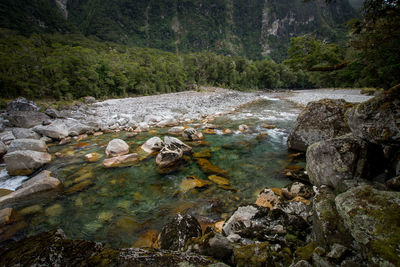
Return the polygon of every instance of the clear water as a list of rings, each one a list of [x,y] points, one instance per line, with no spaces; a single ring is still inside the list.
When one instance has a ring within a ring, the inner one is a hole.
[[[102,166],[102,160],[94,163],[87,163],[84,158],[85,153],[97,152],[103,155],[107,144],[112,138],[122,138],[130,145],[132,152],[151,136],[164,136],[168,129],[156,129],[157,133],[143,133],[133,138],[127,138],[124,132],[93,137],[63,146],[56,145],[50,147],[51,153],[60,152],[65,156],[55,159],[48,169],[64,183],[66,192],[81,181],[88,181],[89,186],[83,190],[72,194],[65,194],[43,206],[41,210],[25,217],[29,226],[25,234],[31,234],[59,227],[71,238],[85,239],[104,242],[115,247],[130,247],[141,233],[151,229],[161,230],[162,226],[178,212],[188,212],[198,217],[212,221],[224,220],[240,205],[246,203],[254,203],[258,192],[264,187],[283,187],[291,181],[277,173],[289,164],[303,164],[303,162],[292,162],[288,155],[286,143],[287,136],[299,110],[291,103],[279,100],[266,99],[241,108],[236,112],[218,118],[212,123],[220,126],[220,129],[230,128],[235,131],[240,124],[246,124],[252,128],[253,134],[221,135],[219,130],[215,135],[206,134],[206,139],[211,145],[204,147],[193,147],[194,153],[208,147],[212,152],[211,162],[221,168],[229,171],[232,190],[223,189],[214,184],[205,189],[193,189],[184,193],[179,191],[180,184],[185,177],[191,175],[207,180],[207,176],[198,167],[195,160],[181,167],[178,171],[168,174],[158,174],[154,156],[131,167],[107,169]],[[269,136],[261,141],[256,138],[261,131],[267,132]],[[270,130],[262,128],[265,123],[274,124],[278,128]]]

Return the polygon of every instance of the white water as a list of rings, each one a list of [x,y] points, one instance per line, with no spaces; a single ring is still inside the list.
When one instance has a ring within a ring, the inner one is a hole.
[[[9,176],[7,170],[4,169],[0,171],[0,188],[14,191],[19,187],[21,186],[24,181],[28,179],[28,177],[26,176]]]

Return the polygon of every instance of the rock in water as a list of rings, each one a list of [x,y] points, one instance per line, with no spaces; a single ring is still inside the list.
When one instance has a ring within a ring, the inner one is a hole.
[[[185,152],[189,152],[193,149],[192,148],[184,143],[178,139],[174,137],[166,136],[164,138],[164,142],[165,146],[170,146],[170,149],[177,148],[181,149],[185,154]]]
[[[305,109],[300,113],[288,138],[288,148],[291,149],[301,151],[306,151],[307,147],[314,143],[349,133],[350,131],[345,121],[345,112],[351,105],[342,99],[338,100],[324,99],[319,101],[311,102],[307,105]]]
[[[39,199],[41,196],[46,195],[47,197],[49,191],[53,191],[59,189],[62,185],[58,179],[51,177],[51,173],[48,171],[44,171],[23,183],[21,187],[17,190],[7,195],[0,198],[0,207],[19,207],[23,206],[27,204],[31,205],[35,198]]]
[[[101,154],[94,152],[92,153],[90,153],[85,155],[85,159],[89,162],[95,162],[99,160],[101,160],[99,159],[103,156]]]
[[[51,162],[51,155],[47,153],[28,150],[24,151],[18,151],[7,153],[4,157],[5,162],[7,171],[11,175],[27,175],[31,174],[36,170],[45,164]]]
[[[197,220],[193,217],[189,215],[182,215],[178,213],[168,224],[163,227],[160,237],[160,243],[161,249],[164,249],[182,251],[185,247],[186,243],[189,239],[193,237],[197,237],[201,236],[202,232],[201,227]]]
[[[29,150],[41,152],[47,152],[47,147],[45,142],[41,140],[27,139],[17,139],[13,141],[12,141],[9,147],[8,148],[8,153],[11,153],[16,151],[20,151]]]
[[[159,151],[163,148],[164,144],[162,140],[158,137],[153,137],[149,139],[141,146],[141,149],[147,153],[152,153],[158,151]]]
[[[103,163],[104,166],[108,168],[115,167],[125,167],[130,166],[136,163],[140,160],[138,154],[134,153],[130,154],[125,155],[105,159]]]
[[[129,153],[129,146],[126,142],[121,139],[112,139],[108,144],[105,152],[107,156],[115,157],[116,156],[121,156]]]
[[[400,145],[400,87],[398,86],[350,109],[346,114],[347,121],[350,128],[354,135],[370,142],[377,144],[396,145]]]
[[[199,132],[193,128],[188,128],[184,130],[182,134],[183,139],[189,141],[196,141],[204,139],[203,133]]]
[[[39,109],[37,105],[32,101],[27,100],[26,98],[20,97],[15,100],[7,104],[7,110],[8,112],[13,111],[38,111]]]
[[[183,155],[183,150],[175,146],[171,145],[165,145],[158,154],[156,158],[156,164],[161,168],[166,168],[171,167],[175,165],[182,159]]]
[[[170,128],[168,131],[169,134],[178,136],[182,134],[185,128],[182,126],[177,126]]]

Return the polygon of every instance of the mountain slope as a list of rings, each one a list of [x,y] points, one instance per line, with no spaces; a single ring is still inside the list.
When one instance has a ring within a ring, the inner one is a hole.
[[[254,59],[265,57],[270,57],[276,61],[282,61],[285,57],[290,38],[294,36],[309,34],[332,41],[336,41],[342,38],[346,33],[340,25],[357,15],[347,0],[338,0],[333,4],[327,6],[323,0],[313,1],[304,4],[301,0],[184,0],[180,1],[160,0],[107,0],[3,0],[0,6],[0,26],[19,30],[24,33],[43,31],[49,32],[56,31],[67,32],[80,31],[85,35],[94,37],[102,40],[179,52],[197,51],[208,50],[224,54],[239,55]]]

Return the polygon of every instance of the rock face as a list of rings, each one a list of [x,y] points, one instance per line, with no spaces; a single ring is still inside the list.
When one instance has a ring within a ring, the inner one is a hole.
[[[107,156],[115,157],[116,156],[121,156],[129,153],[129,146],[126,142],[121,139],[112,139],[108,144],[105,152]]]
[[[35,151],[29,150],[24,151],[17,151],[8,153],[4,156],[4,160],[6,164],[6,169],[10,175],[27,175],[31,174],[36,170],[45,164],[50,162],[52,158],[50,154],[42,152]]]
[[[27,100],[26,98],[20,97],[15,100],[7,104],[7,111],[38,111],[39,109],[37,105],[32,101]]]
[[[62,230],[60,229],[49,232],[42,233],[8,245],[4,247],[0,248],[0,266],[35,266],[39,265],[50,266],[149,266],[187,266],[185,264],[192,266],[225,266],[223,265],[216,265],[216,261],[209,257],[172,251],[154,251],[134,248],[122,249],[105,248],[101,243],[81,240],[72,240],[67,238]]]
[[[46,114],[36,111],[12,111],[14,112],[9,112],[7,117],[6,115],[6,117],[9,121],[10,125],[14,127],[26,128],[30,128],[38,125],[47,124],[50,122],[50,116],[49,118]]]
[[[160,237],[160,243],[161,249],[178,250],[183,250],[188,240],[193,237],[198,237],[202,235],[201,227],[197,220],[193,217],[189,215],[182,215],[178,213],[168,224],[163,227]]]
[[[162,149],[164,145],[163,141],[158,137],[153,137],[149,139],[141,146],[141,149],[147,153],[152,153],[158,151]]]
[[[11,153],[16,151],[20,151],[29,150],[41,152],[47,152],[47,147],[45,142],[41,140],[27,139],[17,139],[13,141],[12,141],[9,147],[8,148],[8,153]]]
[[[313,144],[308,148],[306,156],[307,170],[311,183],[317,186],[326,185],[334,188],[338,188],[344,180],[348,180],[360,178],[363,173],[366,163],[366,159],[361,156],[366,156],[366,143],[358,139],[351,135],[346,135],[341,137],[331,139]]]
[[[184,130],[182,134],[183,139],[187,141],[196,141],[204,139],[203,133],[199,132],[193,128],[188,128]]]
[[[343,100],[338,100],[325,99],[315,102],[310,102],[298,117],[290,134],[287,141],[289,149],[301,151],[306,151],[307,147],[312,144],[320,141],[343,135],[350,132],[350,130],[346,124],[345,119],[345,113],[350,104]]]
[[[0,207],[18,207],[23,206],[27,204],[32,204],[33,200],[39,198],[44,195],[48,196],[48,192],[59,189],[62,185],[58,179],[51,177],[51,173],[48,171],[44,171],[23,183],[21,187],[17,190],[7,195],[0,198]]]
[[[40,139],[40,135],[32,130],[31,129],[19,128],[14,128],[13,127],[12,132],[16,139]]]
[[[400,143],[400,86],[387,92],[381,94],[348,110],[346,116],[349,127],[355,136],[376,144],[397,145]]]
[[[130,166],[138,162],[139,161],[139,157],[138,154],[134,153],[130,154],[125,155],[105,159],[102,165],[108,168],[115,167],[123,167]]]
[[[398,223],[400,220],[400,215],[399,211],[400,207],[400,192],[383,191],[372,188],[371,186],[363,185],[351,189],[346,192],[339,195],[335,198],[336,207],[340,216],[343,220],[346,228],[357,243],[362,249],[370,262],[378,266],[400,266],[400,255],[398,252],[398,245],[400,241],[400,227]]]

